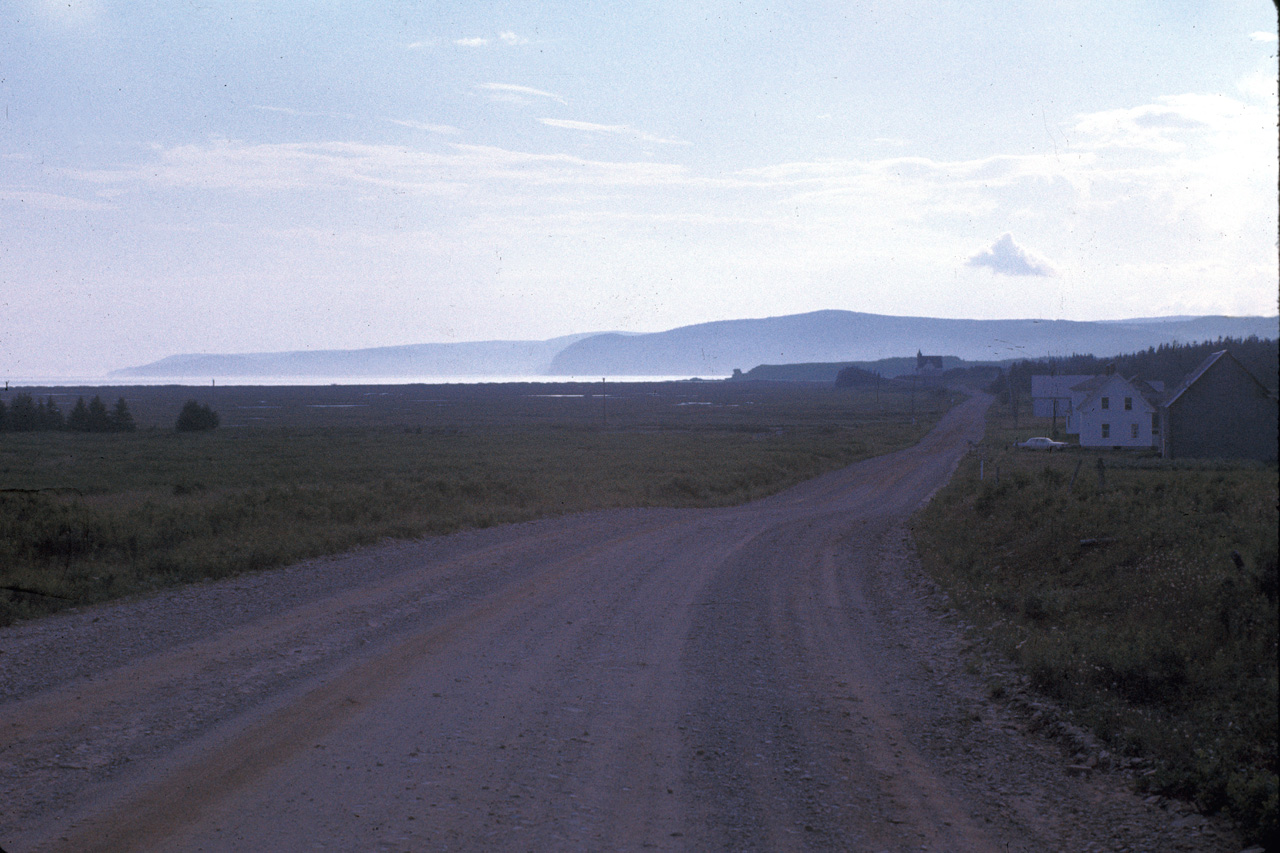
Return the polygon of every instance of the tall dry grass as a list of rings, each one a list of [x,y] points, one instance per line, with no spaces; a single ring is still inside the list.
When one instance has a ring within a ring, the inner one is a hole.
[[[341,409],[341,426],[307,427],[303,403],[284,425],[181,434],[162,429],[109,435],[52,433],[7,434],[0,438],[0,624],[166,585],[253,571],[392,538],[409,538],[592,509],[628,506],[721,506],[758,498],[836,467],[912,443],[924,433],[949,402],[944,396],[895,394],[867,395],[821,387],[717,384],[617,387],[607,402],[581,394],[556,397],[543,388],[515,395],[509,389],[439,392],[449,405],[432,409],[430,417],[388,428],[379,413]]]
[[[1142,781],[1151,790],[1195,800],[1208,811],[1228,811],[1254,840],[1274,836],[1277,828],[1277,467],[1221,462],[1166,462],[1149,453],[1074,451],[1051,455],[1008,449],[1011,440],[1047,430],[1024,420],[1017,431],[1003,415],[996,415],[985,442],[962,465],[953,480],[916,519],[916,539],[926,566],[964,609],[1030,677],[1035,688],[1056,699],[1121,753],[1156,757],[1159,770]]]

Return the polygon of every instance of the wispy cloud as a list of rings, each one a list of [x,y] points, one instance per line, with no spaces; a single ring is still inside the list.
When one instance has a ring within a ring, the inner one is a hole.
[[[1073,147],[1094,149],[1111,148],[1139,149],[1161,154],[1174,154],[1184,151],[1198,133],[1225,132],[1241,134],[1274,122],[1274,113],[1223,95],[1184,94],[1157,98],[1157,102],[1130,108],[1112,109],[1079,116],[1071,134]]]
[[[534,103],[534,99],[549,99],[567,106],[567,101],[560,95],[550,92],[522,85],[499,83],[486,83],[477,85],[476,88],[487,92],[492,100],[516,103],[526,105]]]
[[[529,39],[513,31],[507,30],[497,32],[497,42],[505,46],[517,46],[529,44]],[[484,47],[494,42],[492,38],[484,36],[455,39],[453,44],[464,47]]]
[[[1255,31],[1250,34],[1250,38],[1254,41],[1261,42],[1269,42],[1273,43],[1277,42],[1280,38],[1275,32]]]
[[[8,190],[0,189],[0,203],[12,203],[23,208],[34,209],[74,211],[96,211],[112,209],[112,205],[106,203],[59,194],[28,190]]]
[[[154,157],[146,162],[112,169],[67,170],[61,174],[71,179],[120,189],[165,187],[251,194],[264,192],[345,193],[356,187],[381,187],[399,192],[455,195],[462,187],[488,185],[518,194],[553,187],[666,186],[688,180],[684,168],[670,164],[595,161],[563,154],[536,154],[483,146],[452,144],[443,152],[412,150],[402,146],[343,142],[250,145],[229,140],[216,143],[156,149]]]
[[[540,122],[548,126],[599,134],[614,135],[634,138],[648,143],[668,145],[687,145],[691,143],[678,139],[665,138],[646,133],[626,125],[608,125],[581,121],[546,118],[541,118]]]
[[[410,120],[392,119],[385,119],[390,123],[410,128],[439,134],[454,135],[460,133],[459,129],[453,126],[427,123]]]
[[[436,46],[440,41],[437,39],[425,39],[406,44],[405,47],[410,50],[421,50]]]
[[[293,117],[312,118],[333,118],[349,120],[356,119],[354,115],[347,113],[340,113],[325,111],[309,111],[286,107],[262,105],[254,105],[250,108],[256,111],[282,114]]]
[[[966,265],[972,267],[988,267],[995,273],[1013,276],[1028,276],[1051,277],[1057,274],[1050,262],[1036,256],[1016,243],[1010,233],[1005,233],[988,248],[978,252],[967,259]]]
[[[250,107],[257,111],[273,113],[302,118],[327,118],[354,121],[358,120],[357,116],[351,114],[317,111],[308,111],[285,107],[257,105]],[[410,128],[434,133],[452,135],[460,133],[459,129],[449,125],[437,124],[405,119],[383,118],[382,121]]]
[[[556,216],[558,234],[612,227],[649,239],[642,223],[689,222],[689,235],[709,227],[707,238],[759,252],[758,266],[804,258],[806,266],[836,276],[878,257],[877,263],[914,264],[922,274],[945,269],[965,276],[1057,276],[1072,281],[1154,258],[1172,268],[1233,269],[1274,257],[1275,115],[1256,105],[1190,97],[1079,117],[1059,152],[1002,154],[969,160],[893,157],[793,162],[733,172],[699,170],[673,157],[594,159],[565,153],[446,143],[436,136],[419,145],[336,142],[251,145],[232,141],[153,149],[141,159],[115,168],[56,173],[71,183],[65,195],[131,204],[169,204],[167,190],[183,192],[183,210],[224,209],[221,202],[198,208],[185,204],[186,192],[210,192],[232,204],[237,195],[251,211],[258,197],[296,206],[304,218],[393,209],[410,218],[449,214],[441,228],[468,240],[476,233],[505,233],[512,239],[535,239]],[[645,137],[629,125],[546,118],[544,126],[620,139]],[[495,82],[476,91],[564,103],[555,92]],[[1158,135],[1159,146],[1133,147],[1132,133]],[[972,244],[974,229],[1000,237],[980,249]],[[1250,272],[1240,278],[1242,292],[1267,276]],[[1155,282],[1150,275],[1135,273],[1134,281]]]

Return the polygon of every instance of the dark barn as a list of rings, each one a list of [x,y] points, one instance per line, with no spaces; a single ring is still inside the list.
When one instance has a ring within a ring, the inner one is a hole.
[[[1274,461],[1277,457],[1277,400],[1229,351],[1223,350],[1211,355],[1174,390],[1161,407],[1162,437],[1162,455],[1167,458],[1195,457],[1210,458],[1245,458]]]

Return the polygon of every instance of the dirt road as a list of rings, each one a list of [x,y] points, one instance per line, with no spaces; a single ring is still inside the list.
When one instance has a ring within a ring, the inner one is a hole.
[[[981,434],[983,401],[959,406],[916,448],[862,463],[758,503],[726,510],[610,511],[383,547],[223,583],[206,584],[0,631],[0,843],[8,852],[110,850],[955,850],[1221,849],[1219,837],[1140,801],[1110,775],[1070,776],[1060,747],[1027,734],[1014,712],[993,703],[957,629],[930,606],[914,568],[904,524],[910,512],[945,480],[970,441]]]

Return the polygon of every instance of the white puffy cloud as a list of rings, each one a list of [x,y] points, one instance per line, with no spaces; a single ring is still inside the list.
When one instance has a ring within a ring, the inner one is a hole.
[[[991,268],[992,272],[1012,276],[1030,276],[1051,277],[1057,274],[1050,263],[1036,256],[1017,244],[1010,233],[1005,233],[988,248],[984,249],[969,257],[966,262],[966,266]]]
[[[1277,33],[1261,31],[1255,31],[1250,34],[1250,38],[1254,41],[1261,42],[1277,42],[1279,39]]]
[[[528,44],[529,40],[511,31],[503,31],[498,34],[499,39],[505,44],[513,46],[518,45]]]

